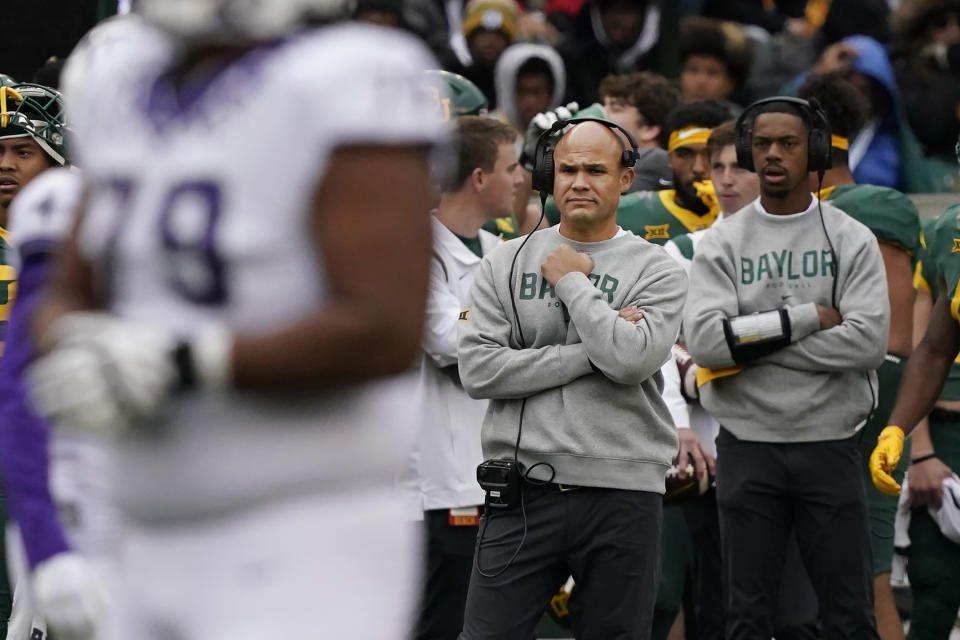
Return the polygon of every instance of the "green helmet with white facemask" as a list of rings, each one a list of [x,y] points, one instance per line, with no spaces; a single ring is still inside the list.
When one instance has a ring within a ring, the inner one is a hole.
[[[0,86],[0,139],[23,137],[27,136],[31,138],[54,160],[60,165],[67,164],[66,140],[66,131],[61,94],[54,89],[33,83],[22,83],[9,86]]]
[[[459,74],[441,70],[429,70],[424,72],[426,86],[431,90],[435,90],[438,106],[442,113],[444,121],[466,115],[481,116],[486,115],[488,107],[486,97],[474,83]]]

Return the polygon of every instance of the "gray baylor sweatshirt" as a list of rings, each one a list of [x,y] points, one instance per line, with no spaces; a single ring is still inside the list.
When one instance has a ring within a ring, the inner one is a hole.
[[[701,403],[723,426],[740,439],[768,442],[835,440],[853,435],[870,413],[877,388],[875,370],[883,361],[888,341],[889,309],[885,272],[877,241],[868,228],[826,202],[822,203],[823,218],[836,254],[836,271],[815,198],[805,212],[784,216],[772,215],[762,210],[759,199],[705,234],[697,249],[690,273],[691,288],[684,314],[684,333],[689,351],[697,365],[715,370],[735,365],[725,336],[722,319],[786,307],[791,323],[791,345],[746,364],[739,373],[713,379],[700,387]],[[821,331],[815,304],[831,307],[831,288],[835,277],[840,326]]]
[[[513,458],[520,422],[521,400],[525,398],[519,459],[528,468],[537,463],[549,463],[555,471],[553,482],[664,493],[664,475],[679,446],[675,428],[660,394],[662,386],[659,370],[678,334],[687,285],[684,271],[659,247],[624,231],[608,241],[581,244],[562,237],[557,226],[533,234],[520,254],[514,272],[514,297],[525,341],[521,346],[507,281],[512,263],[523,237],[504,243],[481,261],[459,327],[459,368],[464,387],[472,397],[491,399],[481,432],[485,458]],[[589,277],[579,272],[569,273],[553,287],[541,275],[541,264],[562,242],[590,255],[595,264]],[[618,309],[637,304],[645,315],[636,325],[618,317]],[[549,479],[549,470],[542,466],[530,472],[532,478]]]

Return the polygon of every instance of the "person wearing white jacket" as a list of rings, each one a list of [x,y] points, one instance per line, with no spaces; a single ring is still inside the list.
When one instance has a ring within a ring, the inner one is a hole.
[[[427,536],[427,552],[423,601],[415,637],[419,640],[454,640],[461,630],[479,518],[479,508],[485,496],[476,480],[476,466],[482,462],[480,431],[488,401],[470,398],[461,386],[457,364],[457,323],[482,257],[500,243],[500,238],[479,228],[488,220],[509,214],[522,179],[514,143],[515,133],[511,127],[496,120],[468,116],[458,119],[454,137],[459,166],[444,188],[433,218],[433,258],[418,398],[423,416],[414,458],[420,506],[423,510]]]

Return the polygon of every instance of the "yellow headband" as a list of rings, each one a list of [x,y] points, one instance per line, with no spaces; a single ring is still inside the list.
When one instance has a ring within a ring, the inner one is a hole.
[[[690,126],[674,131],[670,134],[668,144],[668,151],[672,151],[680,147],[695,144],[706,143],[712,131],[712,129],[694,126]]]
[[[841,136],[835,135],[831,135],[831,146],[838,149],[845,150],[849,150],[849,139]]]

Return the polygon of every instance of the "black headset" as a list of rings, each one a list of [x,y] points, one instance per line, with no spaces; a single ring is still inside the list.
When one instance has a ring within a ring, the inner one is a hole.
[[[559,120],[541,134],[538,138],[534,154],[534,165],[532,173],[532,189],[538,191],[544,196],[552,194],[554,186],[554,151],[555,145],[550,145],[550,139],[557,133],[566,127],[584,122],[597,122],[613,130],[618,130],[624,134],[631,145],[629,149],[623,144],[623,140],[617,137],[623,149],[620,162],[623,167],[633,168],[639,158],[639,145],[629,131],[617,124],[604,119],[589,117]]]
[[[741,168],[755,172],[752,151],[753,124],[755,116],[751,117],[756,110],[765,105],[775,103],[783,103],[795,106],[804,114],[804,119],[809,129],[808,142],[808,171],[820,173],[832,167],[831,132],[827,116],[816,100],[807,100],[786,96],[775,96],[757,101],[749,105],[736,120],[734,133],[737,162]]]

